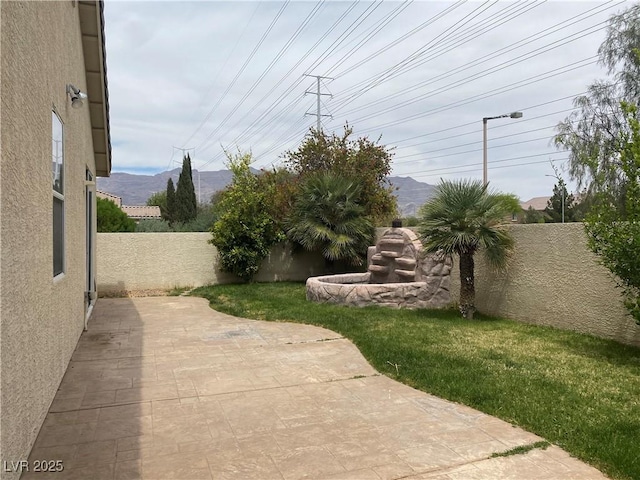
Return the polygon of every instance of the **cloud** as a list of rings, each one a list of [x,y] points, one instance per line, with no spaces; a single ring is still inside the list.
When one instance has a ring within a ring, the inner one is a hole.
[[[554,180],[544,175],[553,172],[547,161],[567,157],[549,144],[555,124],[569,114],[572,98],[605,72],[591,60],[603,39],[606,19],[625,7],[613,2],[506,2],[457,4],[452,2],[375,3],[321,2],[114,2],[105,3],[106,39],[114,170],[160,172],[179,163],[181,154],[172,147],[195,148],[194,167],[212,170],[223,168],[223,147],[253,151],[257,167],[276,163],[283,152],[297,146],[310,126],[315,126],[316,96],[316,80],[303,74],[330,76],[321,82],[322,99],[321,113],[334,115],[321,120],[325,130],[340,132],[347,121],[354,126],[356,135],[382,136],[382,143],[395,147],[394,174],[436,184],[441,177],[482,177],[482,118],[522,110],[524,118],[489,121],[489,178],[494,187],[518,194],[522,199],[551,193]]]

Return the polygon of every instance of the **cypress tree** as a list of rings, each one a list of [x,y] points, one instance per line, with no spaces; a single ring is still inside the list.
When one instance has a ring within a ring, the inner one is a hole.
[[[179,177],[175,195],[175,220],[179,222],[187,222],[196,218],[197,214],[197,204],[194,186],[192,178],[191,161],[188,153],[184,158],[181,172]]]
[[[170,177],[167,182],[166,199],[166,204],[165,219],[171,223],[175,220],[175,216],[176,200],[176,194],[173,182]]]

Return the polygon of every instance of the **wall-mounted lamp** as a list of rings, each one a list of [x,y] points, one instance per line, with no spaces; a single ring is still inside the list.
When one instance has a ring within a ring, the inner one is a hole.
[[[69,83],[67,86],[67,92],[70,96],[71,102],[73,108],[78,109],[83,106],[83,101],[88,98],[87,94],[86,94],[79,89]]]

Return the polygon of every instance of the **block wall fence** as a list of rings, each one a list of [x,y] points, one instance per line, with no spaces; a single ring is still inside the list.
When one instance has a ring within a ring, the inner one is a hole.
[[[597,262],[597,257],[588,250],[582,223],[565,224],[543,224],[511,225],[511,229],[516,241],[515,251],[505,272],[495,272],[488,268],[481,255],[476,257],[476,303],[481,312],[528,323],[573,330],[640,346],[640,328],[626,312],[613,276]],[[220,271],[217,265],[217,251],[209,242],[210,233],[101,233],[97,240],[97,273],[99,294],[110,294],[127,290],[150,290],[235,282],[237,277]],[[310,277],[326,274],[324,262],[320,255],[301,252],[292,254],[290,246],[283,244],[274,247],[257,276],[257,281],[303,281]],[[459,300],[459,273],[457,258],[451,273],[451,292],[453,303]],[[382,228],[377,231],[379,237],[386,230]]]

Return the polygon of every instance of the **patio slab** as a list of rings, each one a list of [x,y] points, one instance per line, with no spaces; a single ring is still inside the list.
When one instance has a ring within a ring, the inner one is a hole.
[[[605,479],[601,473],[555,447],[507,457],[490,458],[492,454],[540,441],[539,437],[481,412],[420,392],[375,372],[351,342],[324,328],[296,324],[254,321],[229,316],[210,309],[205,299],[186,297],[150,297],[146,298],[99,299],[87,331],[82,336],[31,453],[31,460],[63,460],[63,473],[23,473],[22,479],[270,479],[289,480],[305,478],[338,479],[570,479]]]

